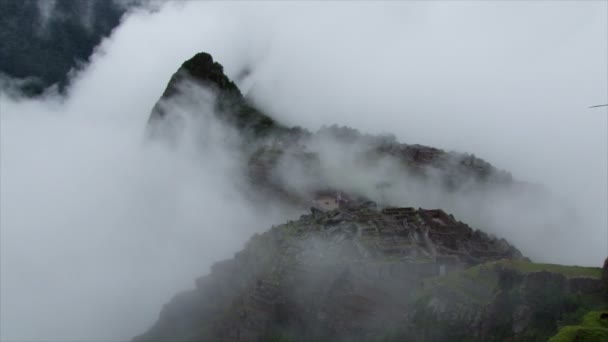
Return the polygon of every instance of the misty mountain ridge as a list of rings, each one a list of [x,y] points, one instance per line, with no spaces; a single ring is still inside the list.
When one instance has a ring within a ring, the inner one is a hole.
[[[0,49],[0,75],[11,79],[8,85],[13,85],[19,93],[29,96],[41,95],[51,87],[55,86],[60,93],[64,93],[70,82],[71,74],[80,69],[86,64],[96,48],[119,24],[122,17],[127,11],[140,5],[143,1],[135,0],[92,0],[84,1],[62,0],[25,0],[13,1],[9,0],[0,2],[0,39],[3,43]]]
[[[492,341],[538,341],[553,337],[553,341],[600,340],[608,337],[608,314],[607,310],[608,269],[533,263],[534,246],[527,245],[521,250],[496,234],[514,229],[574,225],[577,216],[563,200],[554,198],[547,189],[515,179],[512,175],[471,154],[445,151],[422,145],[400,143],[391,135],[367,135],[348,127],[330,126],[311,132],[299,127],[287,127],[251,104],[208,53],[200,53],[182,64],[153,108],[146,129],[148,141],[172,146],[183,144],[186,135],[195,148],[205,149],[220,141],[228,146],[225,152],[239,157],[233,172],[244,177],[247,196],[270,205],[278,203],[301,213],[299,219],[280,224],[261,234],[257,234],[231,259],[216,263],[209,274],[196,280],[196,288],[179,294],[163,307],[158,321],[134,341],[448,341],[457,340]]]

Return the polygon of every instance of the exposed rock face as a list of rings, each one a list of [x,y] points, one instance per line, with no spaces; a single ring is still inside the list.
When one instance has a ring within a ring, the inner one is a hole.
[[[213,61],[212,56],[206,53],[199,53],[182,64],[180,68],[172,77],[169,82],[167,87],[163,93],[160,99],[166,99],[176,95],[179,91],[179,83],[189,78],[200,82],[204,85],[213,89],[222,94],[240,99],[242,96],[238,88],[224,73],[222,65]],[[158,115],[162,117],[166,114],[162,112],[153,112],[152,116]]]
[[[199,53],[185,62],[171,78],[159,101],[154,107],[150,116],[149,123],[151,134],[155,136],[157,130],[162,129],[163,122],[170,114],[163,108],[163,102],[171,99],[180,94],[180,86],[187,81],[196,83],[210,90],[216,98],[215,109],[220,119],[235,127],[252,138],[259,138],[271,134],[278,134],[285,128],[266,115],[260,112],[248,104],[237,87],[224,73],[222,65],[213,61],[212,56],[206,53]]]
[[[568,286],[571,292],[576,293],[584,294],[601,292],[604,288],[604,285],[601,280],[593,277],[577,277],[569,279]]]

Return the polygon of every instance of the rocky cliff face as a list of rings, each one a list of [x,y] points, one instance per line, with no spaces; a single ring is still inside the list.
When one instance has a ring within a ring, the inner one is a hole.
[[[185,62],[171,78],[159,101],[154,107],[150,116],[148,130],[153,135],[158,135],[165,127],[167,120],[171,119],[169,114],[164,110],[162,103],[178,95],[180,91],[180,85],[187,81],[192,82],[209,90],[215,97],[215,110],[219,119],[237,129],[250,140],[256,140],[273,134],[277,135],[287,129],[268,116],[260,112],[247,103],[237,86],[224,74],[222,65],[213,61],[212,56],[206,53],[199,53]]]
[[[223,68],[207,54],[201,53],[184,63],[174,76],[151,114],[149,128],[152,137],[161,136],[173,114],[162,104],[179,95],[181,82],[192,82],[205,86],[215,97],[213,116],[240,131],[243,152],[248,161],[245,169],[254,190],[281,199],[309,212],[298,219],[273,227],[265,233],[253,236],[244,248],[231,259],[216,263],[209,274],[196,280],[196,288],[177,295],[162,309],[158,322],[134,341],[359,341],[544,340],[556,332],[560,325],[575,323],[588,310],[606,308],[606,280],[601,280],[601,269],[534,264],[508,242],[474,229],[443,210],[398,207],[398,198],[391,195],[402,190],[402,179],[418,184],[411,192],[463,193],[474,191],[502,191],[529,186],[515,180],[507,173],[472,155],[444,151],[429,147],[399,143],[391,136],[370,136],[346,127],[327,127],[313,133],[300,128],[287,128],[248,104],[234,83],[223,74]]]

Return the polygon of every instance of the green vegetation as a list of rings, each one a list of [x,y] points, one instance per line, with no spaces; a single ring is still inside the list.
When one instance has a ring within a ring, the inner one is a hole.
[[[523,274],[540,271],[547,271],[561,274],[569,278],[576,277],[585,277],[601,278],[601,268],[597,267],[590,267],[572,266],[552,264],[535,263],[518,260],[503,260],[495,262],[489,264],[494,265],[501,266],[515,270]]]
[[[608,341],[608,318],[601,319],[602,315],[608,316],[608,311],[591,311],[584,316],[580,325],[572,326],[566,326],[560,329],[558,333],[549,340],[549,342],[589,341]]]
[[[62,92],[68,84],[68,72],[74,68],[78,68],[80,63],[88,60],[94,49],[105,36],[106,38],[118,24],[126,8],[119,6],[113,1],[88,1],[54,0],[54,14],[46,20],[41,16],[37,1],[0,1],[0,72],[16,78],[35,77],[35,81],[24,84],[21,89],[30,96],[40,95],[46,87],[56,84]],[[85,22],[88,13],[92,13],[90,22]]]
[[[601,311],[593,311],[586,315],[590,310],[598,310],[606,307],[601,294],[590,294],[570,293],[564,285],[565,278],[584,277],[601,278],[601,268],[534,263],[525,261],[502,260],[486,263],[444,276],[425,279],[424,288],[417,296],[416,303],[417,307],[424,307],[434,298],[453,303],[461,301],[467,305],[491,305],[506,318],[504,322],[499,320],[493,322],[494,335],[500,340],[512,337],[511,324],[511,317],[517,312],[517,308],[524,306],[533,309],[527,329],[516,340],[526,340],[543,341],[554,335],[559,326],[567,325],[551,341],[557,342],[566,341],[591,341],[608,340],[608,322],[600,320]],[[525,275],[540,271],[550,272],[553,276],[543,276],[532,282],[522,283]],[[420,321],[436,322],[436,318],[432,316],[420,317]],[[434,328],[429,330],[441,337],[442,332]],[[444,328],[443,333],[452,336],[453,331]],[[582,325],[575,325],[582,319]]]
[[[486,304],[491,300],[491,296],[498,283],[498,277],[492,264],[483,264],[469,268],[459,272],[450,273],[444,276],[431,278],[424,281],[424,288],[429,289],[435,287],[445,287],[465,297],[474,301],[479,304]]]
[[[560,274],[568,278],[577,277],[586,277],[601,278],[601,269],[592,267],[569,266],[550,264],[543,264],[517,260],[502,260],[500,261],[484,263],[458,272],[454,272],[440,277],[435,277],[424,280],[424,293],[428,293],[432,288],[443,287],[453,291],[456,294],[462,295],[466,298],[480,304],[488,304],[492,299],[492,294],[499,286],[499,269],[507,270],[511,270],[520,275],[541,271],[546,271]],[[571,300],[587,302],[586,296]],[[588,310],[592,305],[584,305]],[[556,298],[554,299],[560,301],[565,298]],[[596,300],[595,296],[591,301]]]
[[[608,316],[608,311],[594,311],[590,312],[584,316],[582,321],[582,325],[587,327],[602,328],[608,329],[608,317],[607,317],[603,319],[601,319],[602,314],[606,315]]]

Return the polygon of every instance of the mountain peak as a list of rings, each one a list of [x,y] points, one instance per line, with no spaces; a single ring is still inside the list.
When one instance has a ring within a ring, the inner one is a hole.
[[[511,175],[472,155],[445,151],[427,146],[399,143],[394,136],[367,135],[351,128],[334,126],[321,129],[315,133],[297,127],[287,128],[248,104],[236,85],[224,74],[222,66],[206,53],[199,53],[184,63],[174,75],[152,113],[150,121],[160,128],[171,130],[172,120],[181,124],[179,110],[172,111],[171,99],[180,95],[183,80],[200,84],[215,96],[213,115],[238,130],[243,139],[244,170],[256,199],[275,201],[300,212],[309,207],[311,212],[255,235],[234,258],[215,263],[208,274],[198,279],[195,288],[178,294],[163,308],[156,323],[133,341],[357,341],[547,340],[566,319],[577,320],[587,311],[605,308],[608,284],[601,268],[568,266],[533,263],[507,241],[470,227],[450,214],[452,207],[471,218],[485,211],[497,211],[505,200],[533,204],[506,207],[513,216],[530,216],[542,220],[547,211],[538,210],[537,203],[561,205],[541,190],[512,179]],[[209,108],[189,108],[191,114],[209,115]],[[401,206],[401,202],[424,204],[428,209]],[[474,212],[463,210],[453,202],[465,202]],[[516,226],[519,220],[499,217]]]
[[[159,104],[181,94],[180,86],[183,82],[191,81],[211,91],[216,97],[215,108],[216,116],[221,120],[235,127],[245,136],[256,138],[262,137],[287,129],[248,103],[236,85],[224,72],[223,66],[219,63],[214,61],[212,56],[205,52],[200,52],[182,64],[180,68],[174,73],[161,97],[154,107],[150,116],[149,124],[159,124],[169,113]]]
[[[214,61],[212,56],[205,52],[199,52],[191,58],[183,63],[178,72],[174,74],[161,98],[171,97],[178,91],[177,87],[179,83],[188,77],[192,80],[196,81],[221,93],[228,93],[238,98],[242,98],[240,91],[236,85],[225,75],[223,67],[220,63]]]

